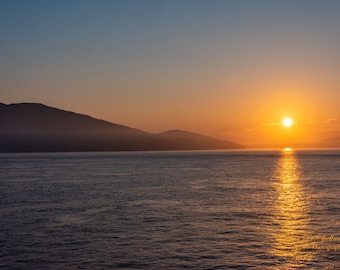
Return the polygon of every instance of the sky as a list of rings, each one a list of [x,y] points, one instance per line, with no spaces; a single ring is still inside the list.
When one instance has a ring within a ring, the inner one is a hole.
[[[250,145],[267,145],[312,142],[334,137],[340,137],[340,88],[340,1],[288,0],[284,1],[266,0],[205,0],[126,0],[118,1],[100,0],[96,1],[78,0],[0,0],[0,103],[36,102],[59,108],[89,115],[93,117],[155,133],[173,129],[180,129]],[[293,125],[288,128],[281,125],[283,117],[292,117]]]

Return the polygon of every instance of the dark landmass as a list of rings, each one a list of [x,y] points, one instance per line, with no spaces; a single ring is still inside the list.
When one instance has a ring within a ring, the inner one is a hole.
[[[0,152],[73,152],[84,151],[151,151],[174,150],[205,150],[228,149],[241,149],[245,147],[234,142],[220,140],[210,137],[184,131],[169,131],[159,134],[155,134],[93,118],[89,116],[62,110],[35,103],[6,104],[0,103]]]
[[[171,130],[158,134],[158,137],[167,142],[170,149],[171,148],[177,148],[184,149],[193,150],[200,149],[198,150],[220,149],[241,149],[245,147],[241,145],[233,142],[222,140],[217,139],[199,134],[185,131],[177,130]]]

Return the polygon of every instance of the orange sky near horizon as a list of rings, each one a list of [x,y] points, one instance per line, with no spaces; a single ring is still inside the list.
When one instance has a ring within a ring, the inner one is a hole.
[[[0,103],[37,102],[150,132],[157,133],[172,129],[179,129],[199,133],[248,145],[263,146],[278,146],[301,145],[340,136],[340,83],[338,73],[340,66],[340,1],[236,1],[136,1],[132,0],[103,1],[86,3],[79,1],[16,2],[4,0],[0,4],[0,22],[4,30],[1,35],[3,42],[0,52]],[[281,125],[283,117],[291,117],[295,123],[288,128]]]

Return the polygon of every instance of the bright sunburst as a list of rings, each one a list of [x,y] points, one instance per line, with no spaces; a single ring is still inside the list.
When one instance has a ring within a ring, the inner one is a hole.
[[[284,118],[282,122],[282,124],[286,127],[290,127],[293,123],[292,119],[290,118]]]

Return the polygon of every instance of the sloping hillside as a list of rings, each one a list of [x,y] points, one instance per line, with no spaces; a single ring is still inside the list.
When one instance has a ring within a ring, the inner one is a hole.
[[[216,149],[241,149],[245,147],[235,142],[220,140],[199,134],[190,132],[178,130],[172,130],[166,132],[160,133],[158,136],[169,142],[175,144],[168,147],[175,146],[181,149],[190,150],[199,149],[203,150]]]
[[[44,152],[48,151],[52,152],[59,151],[143,151],[166,150],[196,150],[219,149],[228,149],[243,148],[238,144],[216,139],[197,134],[180,131],[171,131],[156,135],[132,128],[93,118],[89,116],[62,110],[35,103],[29,103],[13,104],[7,105],[0,103],[0,152]]]

